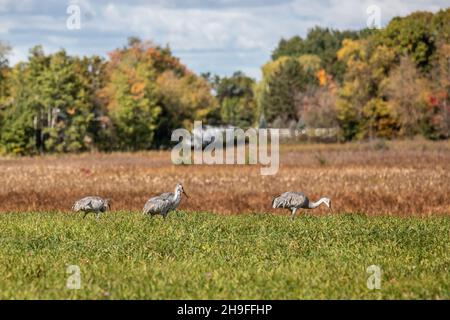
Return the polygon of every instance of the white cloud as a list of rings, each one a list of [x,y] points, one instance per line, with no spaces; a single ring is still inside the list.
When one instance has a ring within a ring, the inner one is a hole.
[[[28,48],[22,47],[14,47],[8,57],[9,62],[14,65],[15,64],[21,61],[25,61],[27,58],[27,56]]]
[[[327,2],[315,2],[312,4],[303,0],[295,0],[292,5],[295,12],[300,16],[315,17],[315,20],[321,25],[342,29],[342,28],[351,29],[361,28],[366,26],[367,16],[366,9],[373,4],[380,7],[382,24],[385,25],[395,16],[404,16],[414,11],[423,10],[435,12],[449,5],[447,0],[430,0],[426,1],[418,0],[403,1],[383,0],[330,0]]]
[[[14,0],[0,0],[0,13],[3,12],[8,12],[15,11],[24,12],[28,11],[32,8],[33,4],[32,0],[24,0],[20,1]]]

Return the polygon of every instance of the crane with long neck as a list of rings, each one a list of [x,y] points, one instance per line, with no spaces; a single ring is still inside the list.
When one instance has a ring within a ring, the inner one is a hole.
[[[184,190],[182,184],[178,183],[175,188],[174,192],[170,192],[161,194],[161,195],[150,198],[146,203],[143,209],[143,214],[147,214],[152,216],[157,214],[161,214],[165,219],[169,212],[176,209],[179,205],[181,201],[181,195],[184,194],[188,199],[188,197]]]
[[[327,206],[330,209],[332,209],[331,205],[331,201],[329,198],[325,197],[320,198],[319,200],[315,202],[310,200],[304,193],[300,192],[286,192],[274,198],[272,202],[272,208],[285,208],[291,210],[291,218],[294,219],[297,209],[314,209],[318,207],[323,204]]]

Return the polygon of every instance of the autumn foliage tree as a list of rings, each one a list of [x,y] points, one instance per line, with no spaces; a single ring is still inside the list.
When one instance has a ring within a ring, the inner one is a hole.
[[[110,60],[106,69],[108,79],[105,88],[100,94],[103,99],[114,126],[113,144],[115,149],[126,150],[130,150],[149,149],[152,145],[155,132],[157,128],[158,117],[163,109],[159,104],[156,83],[157,74],[152,57],[152,53],[154,49],[151,44],[138,42],[122,49],[118,49],[110,53]]]
[[[388,77],[383,80],[381,84],[381,88],[382,92],[386,98],[388,104],[392,110],[399,125],[399,130],[398,135],[403,136],[411,137],[420,134],[421,124],[424,120],[424,115],[426,107],[426,100],[430,90],[429,83],[427,79],[423,76],[420,73],[411,57],[405,56],[401,58],[400,64],[392,69]]]
[[[338,60],[336,55],[337,51],[341,49],[343,40],[348,39],[355,40],[364,38],[373,32],[369,29],[364,29],[359,31],[345,30],[344,31],[316,26],[315,28],[309,29],[305,38],[299,36],[295,36],[289,39],[281,39],[272,54],[272,60],[274,61],[282,57],[299,57],[305,55],[315,55],[321,60],[321,67],[337,81],[341,81],[345,70],[345,64]]]
[[[431,80],[429,86],[431,90],[428,97],[428,102],[422,127],[423,133],[426,137],[433,139],[445,139],[450,138],[450,44],[442,42],[436,51],[436,55],[432,65]]]
[[[109,80],[101,93],[111,117],[115,128],[114,137],[117,150],[138,150],[167,145],[169,144],[172,130],[182,127],[190,129],[194,120],[205,120],[216,105],[208,84],[203,78],[197,76],[180,63],[178,58],[172,56],[170,49],[157,46],[150,42],[145,42],[131,37],[128,46],[111,52],[110,59],[106,71]]]
[[[338,117],[340,124],[343,139],[383,137],[390,137],[395,131],[396,125],[393,112],[380,96],[379,87],[381,81],[388,75],[390,68],[394,62],[395,56],[394,52],[390,49],[384,46],[372,47],[369,40],[366,39],[362,40],[345,40],[342,48],[338,53],[338,58],[346,64],[347,71],[344,78],[344,82],[339,92],[339,98],[337,101]]]
[[[158,76],[156,82],[163,113],[160,114],[156,140],[161,145],[168,145],[169,143],[172,131],[177,128],[181,128],[192,129],[193,121],[206,121],[217,106],[214,98],[211,93],[211,89],[206,80],[187,70],[180,74],[173,70],[167,70]]]

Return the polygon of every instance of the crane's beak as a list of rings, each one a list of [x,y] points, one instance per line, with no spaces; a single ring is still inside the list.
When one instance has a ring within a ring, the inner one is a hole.
[[[189,197],[185,192],[183,189],[183,193],[188,199]]]

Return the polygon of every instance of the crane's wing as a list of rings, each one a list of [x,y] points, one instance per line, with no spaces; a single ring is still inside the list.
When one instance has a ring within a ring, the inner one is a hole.
[[[82,210],[86,211],[91,210],[95,210],[95,208],[99,208],[103,206],[104,205],[104,201],[102,198],[94,196],[90,196],[83,198],[75,202],[72,208],[75,212]]]
[[[286,192],[282,194],[273,199],[272,203],[272,207],[275,208],[282,208],[303,207],[308,201],[308,199],[303,193],[299,192]]]
[[[72,209],[73,211],[77,212],[81,210],[84,210],[90,202],[90,201],[89,197],[87,197],[76,201],[73,206]]]
[[[150,198],[146,203],[144,206],[143,211],[144,214],[153,214],[160,213],[166,209],[170,206],[170,201],[165,199],[158,196],[159,197]]]
[[[171,199],[172,201],[174,197],[174,193],[170,192],[166,192],[168,193],[164,193],[158,196],[159,198],[170,201]]]
[[[96,211],[103,210],[106,208],[106,201],[103,199],[99,197],[92,197],[89,203],[88,202],[88,207],[92,210]]]

